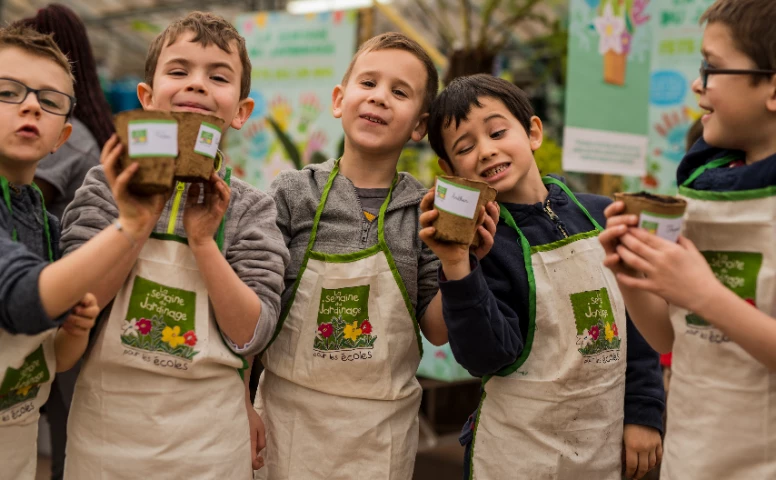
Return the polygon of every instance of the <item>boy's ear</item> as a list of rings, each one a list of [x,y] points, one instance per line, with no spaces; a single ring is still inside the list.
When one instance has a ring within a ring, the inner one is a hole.
[[[438,158],[438,165],[446,175],[454,176],[456,174],[455,173],[450,162],[441,158]]]
[[[418,121],[411,135],[412,140],[416,142],[420,142],[425,136],[427,132],[429,114],[424,112],[418,119]]]
[[[776,113],[776,75],[773,75],[770,80],[770,89],[768,98],[766,102],[766,107],[771,113]]]
[[[341,85],[336,85],[332,93],[332,114],[334,118],[342,118],[342,102],[344,95],[344,87]]]
[[[239,102],[238,110],[235,115],[230,124],[231,127],[237,130],[241,129],[250,117],[255,106],[255,101],[250,98],[245,98]]]
[[[541,147],[543,140],[543,125],[541,119],[537,116],[532,116],[530,120],[531,124],[530,132],[528,132],[529,140],[532,151],[536,151]]]
[[[144,82],[140,82],[137,87],[137,95],[143,109],[146,110],[153,110],[151,109],[153,91],[151,86]]]
[[[66,122],[63,127],[57,142],[51,151],[52,154],[57,150],[67,141],[70,136],[72,132],[72,123]]]

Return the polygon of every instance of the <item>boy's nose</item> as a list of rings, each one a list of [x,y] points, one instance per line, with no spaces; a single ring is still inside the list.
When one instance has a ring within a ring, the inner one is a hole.
[[[42,112],[42,109],[36,95],[32,92],[29,92],[27,96],[24,100],[19,106],[20,115],[32,114],[36,116],[40,116]]]
[[[186,89],[188,91],[194,91],[200,93],[206,93],[207,90],[204,81],[197,77],[192,77],[190,82],[187,84]]]
[[[702,83],[701,77],[697,77],[692,83],[691,87],[693,92],[699,95],[703,93],[704,89]]]
[[[385,101],[385,94],[380,89],[376,89],[372,91],[372,92],[369,98],[369,103],[374,103],[381,106],[385,106],[386,102]]]
[[[493,142],[485,142],[481,143],[480,150],[479,152],[481,161],[487,160],[497,155],[497,149]]]

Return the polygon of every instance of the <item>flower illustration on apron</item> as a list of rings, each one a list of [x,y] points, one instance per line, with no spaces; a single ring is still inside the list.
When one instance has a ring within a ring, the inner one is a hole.
[[[618,360],[621,340],[613,312],[607,288],[571,294],[571,299],[577,331],[577,342],[578,350],[585,358],[585,363],[605,363]]]
[[[369,319],[368,304],[370,289],[370,285],[359,286],[330,289],[322,288],[317,320],[317,326],[313,349],[319,352],[325,352],[370,349],[374,348],[377,336]]]
[[[137,276],[134,281],[127,313],[120,342],[126,347],[132,349],[166,354],[190,360],[199,352],[194,349],[197,343],[195,320],[196,293],[163,285]]]

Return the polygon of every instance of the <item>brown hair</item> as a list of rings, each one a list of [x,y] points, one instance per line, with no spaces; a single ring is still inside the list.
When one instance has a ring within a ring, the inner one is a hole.
[[[736,47],[754,61],[759,69],[770,70],[776,70],[776,37],[773,33],[773,29],[776,24],[776,0],[718,0],[710,6],[700,18],[700,23],[720,23],[729,27]]]
[[[205,47],[214,44],[223,51],[227,53],[232,53],[231,43],[235,41],[242,68],[240,87],[240,99],[247,98],[250,92],[251,74],[252,66],[246,49],[245,40],[233,26],[221,16],[210,13],[196,11],[190,13],[186,16],[173,22],[161,33],[154,40],[149,48],[145,65],[145,82],[151,86],[161,51],[164,46],[170,46],[185,32],[194,32],[194,37],[191,41]]]
[[[16,47],[21,49],[28,53],[53,61],[66,71],[71,82],[74,82],[71,66],[67,58],[58,47],[52,36],[40,33],[33,29],[22,26],[10,26],[12,27],[0,28],[0,48],[9,47]]]
[[[405,51],[413,55],[422,63],[426,70],[427,75],[424,102],[422,108],[422,113],[428,112],[432,103],[437,95],[438,87],[438,73],[431,59],[428,54],[420,45],[403,34],[396,32],[389,32],[373,37],[362,44],[353,57],[342,79],[342,85],[346,86],[353,67],[358,58],[365,53],[382,50],[393,49]]]

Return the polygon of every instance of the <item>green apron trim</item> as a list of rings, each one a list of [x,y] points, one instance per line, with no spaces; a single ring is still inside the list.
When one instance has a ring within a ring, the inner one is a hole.
[[[328,254],[314,250],[319,223],[330,191],[339,172],[339,158],[335,163],[322,193],[314,218],[310,236],[303,260],[292,289],[292,293],[283,310],[272,337],[264,349],[260,352],[259,356],[263,355],[270,347],[279,335],[292,307],[304,273],[311,258],[329,263],[348,263],[363,259],[383,251],[399,288],[413,323],[416,334],[419,351],[422,357],[423,351],[419,327],[413,308],[405,287],[384,237],[384,216],[391,199],[393,190],[398,180],[398,175],[394,178],[387,196],[380,209],[378,217],[378,244],[361,251],[345,254]]]
[[[703,173],[708,170],[720,167],[728,164],[735,160],[735,157],[731,156],[727,156],[722,158],[716,159],[694,170],[688,178],[682,183],[681,187],[688,187],[693,182]]]
[[[53,250],[51,240],[50,227],[43,195],[39,188],[34,183],[30,185],[40,195],[43,218],[44,233],[48,252],[49,262],[54,262]],[[8,180],[0,175],[0,189],[9,212],[12,216],[12,207],[10,195],[10,186]],[[13,226],[12,233],[12,241],[18,242],[18,234],[16,228]]]
[[[474,458],[475,442],[477,434],[479,423],[482,416],[482,410],[485,399],[487,395],[483,387],[481,398],[478,406],[477,413],[473,430],[471,446],[469,457],[469,470],[467,480],[474,480]]]
[[[179,181],[176,186],[177,193],[171,210],[170,221],[168,225],[168,233],[152,233],[149,237],[163,241],[174,241],[186,245],[189,243],[187,238],[176,235],[174,233],[178,210],[181,201],[181,197],[185,188],[185,184]],[[215,238],[219,251],[223,253],[225,223],[226,221],[226,215],[224,215],[215,236]],[[249,366],[247,361],[243,356],[233,353],[224,339],[219,328],[219,335],[224,345],[238,358],[242,361],[242,367],[237,369],[240,378],[244,380],[244,374]],[[227,167],[224,180],[229,187],[231,180],[231,168]]]
[[[691,183],[706,171],[724,166],[737,159],[733,156],[727,156],[712,161],[694,170],[690,176],[679,188],[679,193],[688,198],[700,200],[715,201],[741,201],[761,199],[776,196],[776,186],[770,186],[758,189],[719,192],[711,191],[696,190],[689,187]]]
[[[570,237],[547,244],[535,246],[531,247],[531,253],[546,252],[557,249],[574,242],[590,238],[594,238],[598,236],[600,232],[596,230],[593,230],[573,235]]]
[[[531,259],[531,254],[534,253],[551,251],[577,241],[583,240],[597,236],[602,229],[588,211],[577,199],[565,184],[551,177],[544,177],[542,180],[545,185],[551,184],[560,187],[574,203],[578,206],[593,225],[593,230],[579,234],[548,244],[531,246],[515,222],[512,216],[505,207],[501,205],[501,216],[507,225],[517,232],[524,260],[529,286],[529,325],[523,350],[514,363],[494,374],[498,376],[509,376],[522,366],[530,354],[536,328],[535,318],[536,314],[536,287]],[[490,378],[494,375],[483,376],[483,386]]]

